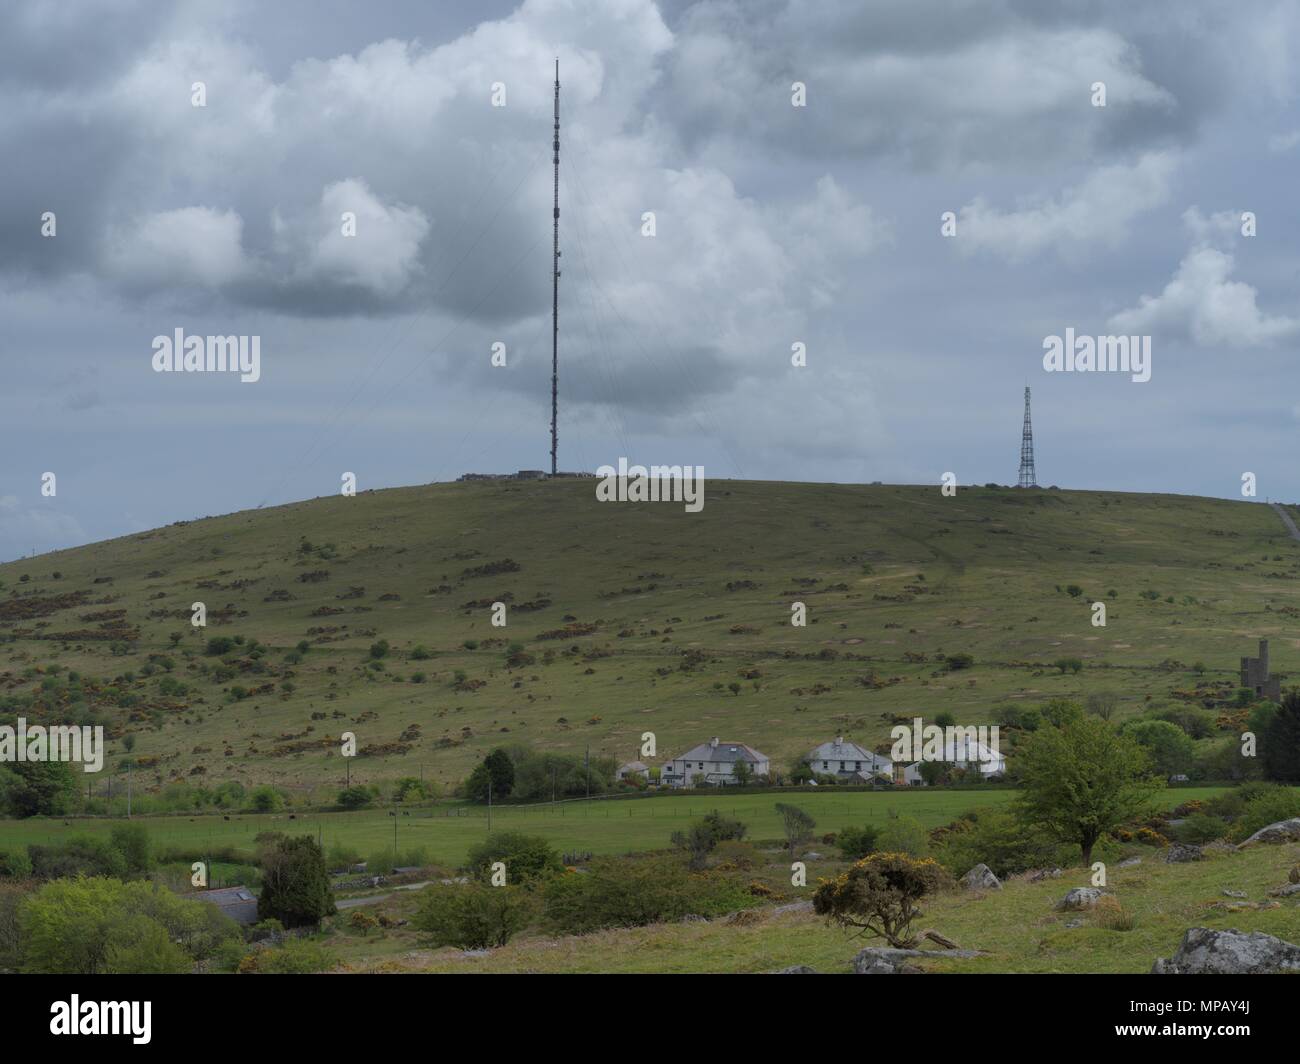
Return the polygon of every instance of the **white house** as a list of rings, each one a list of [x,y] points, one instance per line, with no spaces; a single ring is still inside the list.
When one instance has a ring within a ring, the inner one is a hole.
[[[851,742],[846,742],[842,736],[837,736],[834,741],[823,743],[808,754],[806,761],[813,772],[823,775],[835,775],[847,781],[858,782],[868,782],[883,775],[886,779],[892,778],[894,765],[890,760]]]
[[[622,780],[635,775],[640,776],[645,779],[649,779],[649,769],[647,765],[639,761],[634,761],[619,766],[616,772],[616,780]]]
[[[735,765],[740,762],[747,764],[752,776],[767,776],[770,770],[770,758],[743,743],[720,741],[718,737],[712,737],[708,743],[701,744],[665,764],[661,773],[661,785],[680,787],[697,785],[702,782],[714,785],[735,784]]]
[[[973,763],[977,763],[984,778],[1004,775],[1006,771],[1006,759],[999,751],[979,742],[969,735],[957,735],[950,750],[945,750],[944,762],[964,771]],[[925,785],[919,770],[921,761],[910,765],[895,764],[893,772],[895,782],[910,785]]]

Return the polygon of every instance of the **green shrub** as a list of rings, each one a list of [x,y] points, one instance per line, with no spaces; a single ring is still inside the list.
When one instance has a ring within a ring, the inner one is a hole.
[[[261,948],[250,954],[240,966],[239,972],[256,974],[311,974],[327,971],[337,963],[337,959],[329,949],[321,943],[310,939],[293,939],[277,947]]]
[[[485,881],[490,878],[492,863],[505,862],[508,884],[520,884],[559,873],[565,870],[560,855],[545,838],[516,831],[507,831],[493,835],[470,851],[466,861],[466,868],[473,878]]]
[[[919,821],[910,817],[896,817],[888,820],[885,825],[878,833],[876,851],[882,853],[907,854],[916,857],[924,857],[930,853],[930,840],[929,833]]]
[[[340,791],[337,798],[337,804],[347,810],[354,810],[364,808],[372,802],[374,795],[368,787],[361,785],[354,785]]]
[[[860,828],[847,827],[840,831],[836,839],[836,844],[845,858],[856,861],[867,856],[877,849],[878,829],[868,825]]]
[[[1200,845],[1225,837],[1228,833],[1228,824],[1222,819],[1202,812],[1192,814],[1174,829],[1174,834],[1177,841],[1187,844]]]
[[[740,883],[719,872],[695,873],[671,857],[657,857],[595,858],[585,874],[573,873],[549,880],[543,891],[546,924],[562,934],[580,934],[611,927],[631,927],[676,920],[691,914],[711,916],[753,906],[757,902]]]
[[[79,878],[51,881],[22,902],[18,914],[21,948],[20,970],[30,973],[77,974],[135,971],[165,973],[190,970],[194,961],[208,957],[223,940],[238,936],[238,926],[211,905],[172,894],[163,887],[140,880],[127,883],[108,877]]]
[[[1233,825],[1231,835],[1233,841],[1241,841],[1268,825],[1279,821],[1300,817],[1300,791],[1275,784],[1246,784],[1240,789],[1247,792],[1244,810],[1239,818]]]
[[[471,882],[463,884],[433,885],[422,890],[412,924],[425,935],[428,944],[434,946],[455,946],[462,949],[484,949],[502,946],[531,923],[537,911],[537,900],[533,893],[519,886],[492,887],[481,882]]]
[[[960,876],[979,863],[986,864],[1000,879],[1032,869],[1061,863],[1061,847],[1044,832],[1024,826],[1011,810],[999,808],[980,808],[972,811],[950,826],[937,849],[937,858],[953,876]]]
[[[254,789],[250,797],[250,804],[252,809],[257,812],[276,812],[282,809],[284,804],[283,796],[277,789],[269,785],[263,785]]]

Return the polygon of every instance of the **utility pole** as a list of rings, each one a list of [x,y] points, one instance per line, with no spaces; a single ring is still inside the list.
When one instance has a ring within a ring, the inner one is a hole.
[[[127,810],[127,818],[131,819],[132,795],[132,773],[133,761],[128,761],[128,787]]]
[[[560,134],[559,105],[560,87],[557,56],[555,63],[553,155],[554,174],[553,185],[553,289],[552,330],[553,350],[551,392],[552,404],[551,435],[551,474],[556,476],[558,443],[557,430],[558,390],[558,290],[560,250],[558,244],[558,227],[560,212],[558,195]]]
[[[586,777],[586,797],[589,801],[591,792],[590,787],[591,780],[590,771],[590,749],[589,744],[586,747],[585,759]]]
[[[487,828],[489,835],[491,831],[492,803],[492,782],[489,777],[488,786]]]

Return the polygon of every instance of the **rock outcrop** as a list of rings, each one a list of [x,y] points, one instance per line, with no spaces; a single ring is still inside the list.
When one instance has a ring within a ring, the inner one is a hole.
[[[981,863],[970,869],[960,880],[962,886],[968,890],[992,890],[1001,889],[1002,885],[996,876],[987,865]]]
[[[1271,843],[1300,842],[1300,818],[1293,818],[1268,825],[1256,832],[1238,846],[1238,850],[1258,843]]]
[[[1233,929],[1219,930],[1202,927],[1188,929],[1175,953],[1169,959],[1157,959],[1152,969],[1152,974],[1253,974],[1300,973],[1300,947],[1262,932],[1245,933]]]
[[[971,958],[981,956],[981,950],[960,950],[928,951],[879,947],[869,947],[861,950],[854,959],[853,969],[856,974],[918,974],[924,970],[911,962],[917,958]]]
[[[1104,893],[1101,889],[1089,887],[1078,887],[1070,890],[1056,905],[1057,911],[1080,911],[1095,907]]]

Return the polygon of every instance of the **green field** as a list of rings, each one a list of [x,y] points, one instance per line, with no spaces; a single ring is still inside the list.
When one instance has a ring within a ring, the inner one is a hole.
[[[725,793],[561,803],[557,806],[499,807],[493,810],[492,831],[519,830],[545,837],[562,852],[586,851],[596,854],[621,854],[668,848],[670,834],[715,808],[746,823],[750,838],[776,840],[782,836],[781,818],[774,808],[777,801],[793,802],[816,818],[818,834],[866,824],[882,825],[891,813],[915,818],[928,828],[943,826],[973,807],[999,805],[1016,797],[1013,790],[988,788],[983,790],[913,790],[899,793],[867,792],[730,795]],[[200,855],[205,847],[252,850],[254,837],[263,830],[317,835],[326,848],[337,842],[369,855],[394,845],[394,818],[381,810],[364,812],[261,816],[236,814],[228,821],[219,816],[140,817],[132,822],[146,825],[155,846],[184,848]],[[459,866],[469,849],[487,836],[488,826],[485,807],[457,804],[442,808],[417,808],[396,818],[398,851],[424,847],[431,862],[450,868]],[[36,819],[0,821],[0,851],[16,845],[53,842],[79,834],[107,834],[120,819]],[[1165,810],[1188,800],[1209,798],[1221,789],[1184,787],[1163,792],[1155,804]]]
[[[125,792],[121,763],[131,738],[137,794],[175,781],[276,783],[299,801],[330,802],[344,780],[337,737],[353,730],[361,746],[352,778],[369,783],[422,773],[448,791],[494,746],[510,743],[624,761],[638,758],[642,732],[656,734],[658,762],[714,735],[756,746],[780,765],[838,733],[871,747],[887,742],[891,717],[951,713],[959,723],[992,724],[1002,707],[1111,691],[1119,700],[1117,719],[1157,706],[1231,695],[1239,657],[1269,636],[1275,672],[1300,667],[1300,549],[1266,505],[1177,496],[971,488],[945,499],[938,488],[712,481],[702,513],[687,514],[676,504],[599,504],[589,481],[433,485],[329,498],[189,522],[0,567],[0,713],[36,720],[98,719],[109,727],[109,767],[91,783],[96,795]],[[223,635],[256,640],[271,649],[262,660],[204,654],[207,639]],[[392,644],[381,673],[365,668],[369,647],[382,638]],[[208,627],[200,632],[187,622],[195,600],[208,606]],[[492,601],[509,605],[507,628],[490,626]],[[973,668],[948,671],[945,655],[973,654]],[[1107,627],[1090,624],[1093,600],[1107,602]],[[173,669],[148,675],[150,653],[170,657]],[[796,600],[809,607],[806,628],[788,623]],[[74,692],[51,665],[82,674]],[[311,647],[299,663],[284,657],[302,639]],[[1052,667],[1067,656],[1083,662],[1078,673]],[[529,657],[508,666],[512,642]]]

